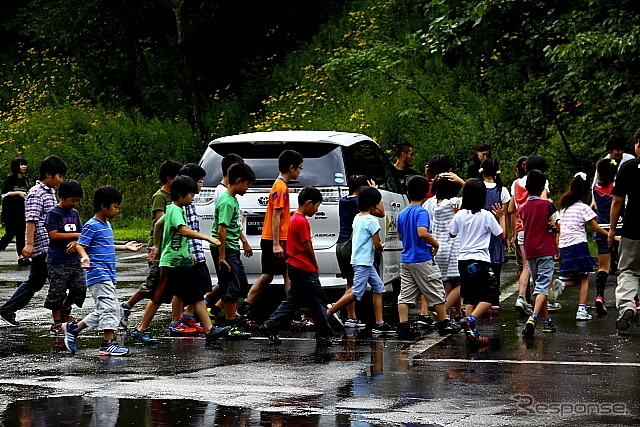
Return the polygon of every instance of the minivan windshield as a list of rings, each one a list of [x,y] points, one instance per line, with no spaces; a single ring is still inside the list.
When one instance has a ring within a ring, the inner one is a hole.
[[[223,157],[230,153],[235,153],[242,157],[246,163],[250,165],[256,176],[256,180],[250,187],[263,187],[270,188],[278,174],[278,157],[281,152],[288,149],[298,151],[303,157],[303,169],[298,179],[289,183],[290,187],[314,186],[319,187],[325,186],[346,185],[346,179],[341,147],[331,144],[315,142],[258,142],[256,143],[219,143],[211,144],[203,156],[200,164],[207,172],[204,182],[204,187],[215,187],[220,183],[222,175],[220,164]]]

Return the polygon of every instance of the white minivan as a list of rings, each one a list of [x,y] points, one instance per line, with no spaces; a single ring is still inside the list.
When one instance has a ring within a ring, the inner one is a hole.
[[[336,243],[339,231],[338,201],[340,197],[348,195],[347,178],[351,175],[358,174],[366,175],[375,181],[381,194],[385,210],[385,217],[379,219],[381,227],[380,236],[385,245],[379,267],[380,275],[389,288],[394,282],[399,283],[399,269],[402,246],[397,233],[397,215],[409,203],[393,171],[393,167],[380,147],[370,138],[363,134],[327,131],[274,131],[243,134],[219,138],[210,142],[199,164],[207,171],[203,188],[194,201],[201,221],[201,231],[210,235],[213,216],[213,193],[221,178],[221,159],[229,153],[237,153],[254,169],[256,179],[245,195],[237,197],[244,216],[243,230],[255,254],[250,258],[242,257],[249,283],[253,283],[261,273],[261,262],[260,239],[270,189],[278,174],[277,159],[281,152],[288,149],[298,151],[304,159],[302,172],[297,180],[289,182],[291,211],[297,208],[297,193],[305,186],[314,186],[322,192],[323,201],[318,212],[309,219],[313,236],[313,245],[320,268],[320,278],[323,288],[343,287],[346,281],[341,277],[335,254]],[[209,252],[207,255],[208,266],[211,272],[215,271]],[[274,283],[282,283],[282,277],[275,276]]]

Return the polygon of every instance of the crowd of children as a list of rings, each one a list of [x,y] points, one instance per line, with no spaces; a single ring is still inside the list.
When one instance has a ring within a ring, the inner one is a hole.
[[[101,330],[104,339],[98,350],[100,355],[121,356],[130,351],[115,341],[117,329],[127,329],[130,312],[137,303],[148,298],[140,323],[128,332],[133,339],[147,345],[159,343],[148,330],[160,304],[171,304],[170,335],[204,335],[207,343],[218,339],[243,340],[252,337],[245,327],[258,325],[249,320],[259,296],[276,275],[283,275],[287,297],[258,329],[276,345],[281,342],[278,333],[294,322],[315,328],[317,343],[328,346],[339,341],[334,330],[344,327],[366,327],[356,316],[355,305],[371,287],[374,319],[371,333],[409,339],[420,337],[410,322],[409,309],[422,300],[420,322],[435,327],[442,336],[464,330],[469,343],[485,343],[490,340],[477,330],[478,320],[490,309],[499,309],[500,275],[508,247],[514,247],[522,263],[515,309],[527,317],[522,336],[531,339],[541,316],[543,334],[558,330],[548,313],[560,308],[557,298],[566,286],[578,286],[577,321],[591,320],[587,307],[589,276],[597,265],[595,307],[600,316],[608,313],[603,289],[617,254],[616,226],[625,215],[614,190],[619,165],[613,156],[599,161],[593,185],[582,172],[576,173],[556,209],[548,194],[547,165],[542,156],[520,157],[515,164],[516,178],[509,190],[503,185],[499,163],[488,156],[479,163],[477,176],[464,181],[450,171],[451,161],[445,156],[435,156],[426,168],[426,176],[407,176],[405,183],[409,204],[397,217],[398,236],[401,241],[400,288],[397,303],[399,320],[395,328],[383,319],[384,284],[375,266],[376,253],[383,252],[379,218],[386,217],[381,194],[374,182],[362,174],[348,178],[349,195],[339,200],[340,228],[335,257],[347,283],[345,294],[329,305],[320,283],[309,221],[323,201],[322,192],[310,186],[298,191],[298,209],[291,215],[288,184],[303,172],[303,156],[287,149],[278,158],[279,173],[270,191],[260,245],[262,276],[250,287],[240,255],[251,256],[253,251],[242,232],[242,214],[238,200],[256,178],[250,166],[234,153],[222,158],[222,181],[216,189],[211,235],[201,233],[199,217],[192,202],[201,189],[206,172],[199,165],[167,161],[160,166],[161,187],[152,197],[152,223],[149,244],[147,281],[124,303],[116,297],[115,250],[139,251],[143,245],[133,242],[116,246],[109,221],[118,215],[123,197],[111,186],[100,187],[93,196],[94,216],[83,225],[76,210],[84,192],[75,180],[62,181],[67,169],[62,159],[51,155],[41,162],[38,181],[24,194],[26,227],[21,259],[31,260],[29,277],[0,308],[0,317],[17,326],[16,314],[49,279],[50,285],[44,306],[52,311],[52,333],[62,335],[67,349],[75,353],[77,336],[87,327]],[[96,308],[79,322],[71,316],[72,306],[82,306],[88,289]],[[589,252],[585,224],[593,230],[598,250],[598,263]],[[216,273],[216,283],[212,282],[202,241],[208,241]],[[25,186],[26,161],[17,159],[14,174],[22,180],[14,184]],[[622,313],[617,328],[624,331],[632,316],[627,310]],[[553,280],[555,264],[560,259],[559,279]],[[428,315],[427,303],[435,319]],[[343,322],[341,310],[348,312]],[[592,206],[585,204],[592,195]]]

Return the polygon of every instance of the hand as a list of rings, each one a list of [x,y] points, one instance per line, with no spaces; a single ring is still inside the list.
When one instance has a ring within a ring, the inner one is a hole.
[[[377,189],[378,187],[374,180],[373,179],[369,179],[371,180],[368,180],[368,183],[370,187]]]
[[[273,245],[273,253],[275,257],[284,257],[284,251],[279,242],[274,242]]]
[[[621,240],[621,236],[615,236],[613,240],[614,240],[618,242],[622,241]]]
[[[496,217],[500,218],[505,216],[505,211],[502,205],[498,203],[497,203],[492,206],[492,212]]]
[[[559,253],[555,253],[553,257],[554,261],[559,262],[561,261],[561,257]]]
[[[609,247],[611,247],[616,236],[616,229],[614,228],[609,230],[608,235],[607,243]],[[23,254],[24,256],[24,252],[23,250]]]
[[[22,197],[22,198],[26,198],[25,197],[27,193],[25,192],[18,192],[18,195]]]
[[[89,268],[90,266],[90,260],[88,256],[83,256],[80,261],[82,269],[83,268]]]
[[[66,248],[66,254],[71,254],[77,251],[76,250],[77,241],[73,241],[69,243],[68,244]]]
[[[453,209],[454,213],[457,213],[461,208],[461,204],[451,204],[451,208]]]
[[[128,242],[124,245],[125,249],[126,249],[133,252],[139,251],[143,246],[143,244],[135,241],[132,241]]]
[[[211,243],[217,246],[220,246],[221,244],[220,240],[216,238],[211,237],[207,240]]]
[[[219,270],[221,271],[230,272],[231,270],[230,266],[225,259],[220,259],[219,262]]]
[[[22,252],[23,257],[26,258],[30,258],[32,257],[34,248],[33,249],[33,244],[26,244]]]
[[[517,240],[517,235],[516,237],[515,235],[510,237],[507,243],[507,248],[510,249],[517,250],[516,242]]]
[[[253,251],[251,246],[250,245],[247,241],[244,241],[242,242],[244,254],[245,257],[249,258],[253,255]]]
[[[439,245],[431,245],[431,246],[430,250],[432,255],[435,256],[437,253],[439,249]]]
[[[154,246],[149,252],[147,256],[147,260],[150,262],[154,262],[158,260],[159,248]]]

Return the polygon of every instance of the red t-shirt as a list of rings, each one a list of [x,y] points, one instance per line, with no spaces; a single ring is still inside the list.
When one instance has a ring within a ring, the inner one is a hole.
[[[286,246],[286,252],[288,257],[286,262],[295,267],[306,271],[317,272],[315,267],[309,258],[308,254],[304,250],[304,243],[311,241],[311,232],[309,223],[305,216],[296,211],[291,217],[289,223],[289,231]]]
[[[548,200],[538,198],[534,198],[525,202],[518,210],[522,223],[524,231],[524,251],[527,259],[545,256],[554,256],[557,252],[557,248],[555,234],[548,231],[548,223],[557,211],[554,205]]]

